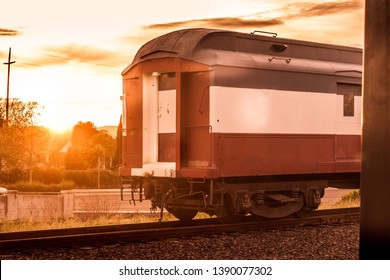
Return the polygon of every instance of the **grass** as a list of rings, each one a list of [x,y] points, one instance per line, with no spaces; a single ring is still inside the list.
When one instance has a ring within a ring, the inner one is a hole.
[[[359,190],[354,190],[342,196],[341,200],[335,204],[336,208],[358,207],[360,207],[360,194]]]
[[[132,213],[126,217],[114,214],[108,215],[101,215],[87,218],[83,217],[73,218],[65,220],[58,219],[49,221],[45,220],[38,221],[33,219],[20,221],[11,221],[0,223],[0,232],[13,232],[28,231],[52,229],[86,227],[108,225],[139,223],[157,222],[159,218],[159,213],[154,214]],[[164,213],[163,220],[161,221],[173,221],[177,219],[168,213]],[[209,218],[209,215],[202,213],[198,213],[195,219]]]
[[[339,208],[343,208],[360,207],[360,194],[359,190],[354,190],[342,196],[340,200],[337,202],[333,204],[325,205],[320,205],[319,209],[324,209]]]
[[[55,229],[62,228],[88,227],[92,226],[109,225],[119,224],[138,223],[156,222],[158,219],[157,213],[156,215],[148,215],[139,213],[135,213],[125,217],[117,214],[107,215],[100,215],[93,217],[88,218],[84,217],[79,217],[63,220],[64,219],[42,220],[37,220],[29,219],[31,220],[11,221],[5,222],[0,224],[0,232],[30,231],[37,230]]]

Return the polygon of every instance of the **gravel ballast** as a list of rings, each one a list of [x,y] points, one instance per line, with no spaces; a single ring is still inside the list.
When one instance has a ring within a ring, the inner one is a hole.
[[[198,236],[183,238],[173,238],[143,242],[137,242],[75,248],[60,248],[38,249],[22,252],[0,252],[1,260],[47,260],[51,259],[60,260],[135,260],[139,259],[148,260],[250,260],[258,259],[271,260],[357,260],[359,256],[359,223],[354,223],[344,224],[300,227],[239,233],[218,234],[205,236]]]

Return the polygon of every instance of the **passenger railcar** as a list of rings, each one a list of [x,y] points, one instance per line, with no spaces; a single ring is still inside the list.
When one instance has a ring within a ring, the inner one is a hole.
[[[217,215],[224,222],[235,222],[248,213],[269,218],[286,216],[300,211],[317,209],[326,187],[358,186],[361,164],[361,101],[362,49],[279,38],[258,33],[248,34],[212,29],[185,29],[166,34],[152,40],[141,47],[133,61],[123,72],[123,165],[120,170],[123,184],[122,190],[128,187],[132,189],[133,199],[144,197],[151,200],[154,207],[164,208],[178,218],[184,220],[192,219],[199,211]]]

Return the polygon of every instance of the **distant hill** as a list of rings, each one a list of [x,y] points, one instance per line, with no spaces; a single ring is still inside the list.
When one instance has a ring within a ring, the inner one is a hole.
[[[117,126],[104,126],[96,128],[99,130],[104,130],[108,132],[114,139],[116,139],[117,133]]]

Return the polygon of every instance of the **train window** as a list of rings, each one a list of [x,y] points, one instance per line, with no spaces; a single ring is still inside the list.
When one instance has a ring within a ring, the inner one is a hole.
[[[355,115],[355,96],[361,96],[361,85],[351,84],[342,83],[338,83],[337,86],[337,94],[343,96],[343,116],[348,117],[354,117]]]
[[[353,92],[343,93],[343,101],[344,106],[343,115],[346,116],[354,116],[354,94]]]

